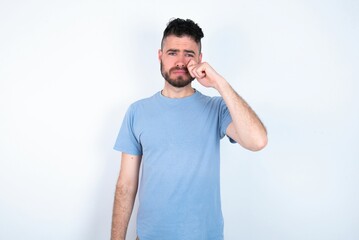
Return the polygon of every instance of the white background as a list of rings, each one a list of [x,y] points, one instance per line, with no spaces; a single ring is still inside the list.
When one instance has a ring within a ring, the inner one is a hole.
[[[203,47],[204,59],[220,72],[249,103],[263,120],[269,132],[269,145],[262,152],[252,153],[226,141],[222,141],[222,202],[225,221],[225,239],[266,240],[308,239],[345,240],[359,239],[359,151],[357,137],[359,133],[358,93],[359,63],[359,2],[350,0],[322,1],[277,0],[209,1],[205,0],[176,2],[160,0],[153,1],[73,0],[36,1],[0,0],[0,239],[81,239],[109,239],[114,190],[120,164],[120,153],[112,150],[122,119],[129,104],[138,99],[150,96],[162,88],[163,80],[160,74],[157,53],[166,23],[173,17],[192,18],[204,29]],[[127,239],[135,239],[135,223],[132,218]],[[218,93],[195,84],[196,89],[213,96]]]

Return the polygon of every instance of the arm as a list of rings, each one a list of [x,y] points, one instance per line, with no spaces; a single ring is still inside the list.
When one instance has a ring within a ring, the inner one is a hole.
[[[245,148],[254,151],[258,151],[264,148],[267,143],[267,133],[265,127],[255,113],[245,101],[237,94],[226,80],[221,76],[206,62],[198,64],[192,59],[188,64],[188,69],[192,77],[196,77],[199,83],[206,87],[213,87],[219,92],[226,104],[229,110],[232,120],[225,133]]]
[[[244,147],[252,151],[258,151],[262,149],[266,146],[267,142],[267,133],[265,127],[255,113],[251,108],[233,89],[223,78],[223,82],[220,82],[217,89],[220,93],[224,100],[229,110],[232,120],[227,129],[226,134],[237,142]]]
[[[128,224],[130,219],[134,204],[138,186],[138,182],[139,172],[141,160],[141,156],[131,155],[124,153],[122,153],[121,167],[119,177],[117,182],[114,203],[112,221],[111,240],[125,240]]]

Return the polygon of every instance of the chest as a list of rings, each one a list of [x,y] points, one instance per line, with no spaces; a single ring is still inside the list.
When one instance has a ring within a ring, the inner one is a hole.
[[[134,124],[134,130],[137,139],[138,139],[142,146],[144,154],[150,150],[152,151],[158,149],[184,149],[199,147],[205,141],[217,139],[219,134],[218,127],[218,115],[214,109],[208,108],[205,106],[195,108],[179,109],[158,109],[138,115]]]

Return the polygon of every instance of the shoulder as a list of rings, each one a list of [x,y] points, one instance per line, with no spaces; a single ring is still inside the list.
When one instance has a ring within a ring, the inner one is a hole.
[[[146,98],[140,99],[132,103],[129,107],[129,109],[135,110],[136,109],[141,108],[145,106],[152,105],[156,100],[158,93],[155,93],[155,94],[151,96]]]
[[[158,93],[155,94],[149,97],[141,99],[138,100],[129,105],[128,109],[126,114],[129,116],[135,116],[139,114],[145,114],[149,112],[149,111],[153,111],[153,109],[156,109],[156,104],[158,96],[157,97]]]
[[[199,92],[199,99],[203,102],[207,104],[210,104],[212,106],[219,106],[223,104],[224,102],[223,98],[220,96],[208,96],[203,94]]]

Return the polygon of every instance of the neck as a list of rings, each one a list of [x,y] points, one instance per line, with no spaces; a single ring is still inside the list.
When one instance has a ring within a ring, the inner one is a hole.
[[[182,98],[190,96],[193,94],[194,94],[195,90],[196,89],[192,88],[191,84],[189,84],[186,86],[182,88],[180,88],[174,87],[166,82],[164,87],[162,91],[161,92],[163,96],[170,98]]]

